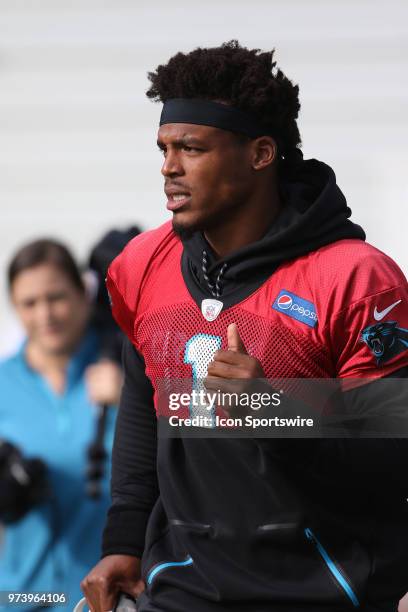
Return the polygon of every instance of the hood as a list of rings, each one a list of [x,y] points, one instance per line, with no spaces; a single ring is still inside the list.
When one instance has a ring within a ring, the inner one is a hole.
[[[351,238],[365,240],[365,233],[360,226],[350,221],[351,211],[342,192],[337,185],[335,174],[331,167],[315,159],[301,161],[291,175],[281,181],[279,188],[284,205],[280,213],[266,234],[259,240],[236,251],[221,259],[217,259],[211,247],[201,232],[197,232],[187,240],[183,241],[185,254],[188,260],[190,269],[199,285],[211,295],[208,285],[208,278],[213,285],[222,268],[221,293],[224,296],[250,279],[269,276],[283,262],[306,254],[323,246],[342,239]],[[206,275],[203,271],[203,250],[207,253]]]

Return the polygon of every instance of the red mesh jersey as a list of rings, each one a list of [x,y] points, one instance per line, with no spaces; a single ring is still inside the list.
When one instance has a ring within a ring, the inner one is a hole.
[[[182,244],[168,222],[155,230],[143,233],[132,240],[112,264],[108,273],[107,283],[115,318],[145,360],[147,374],[156,389],[158,379],[204,377],[207,366],[217,348],[226,348],[227,325],[235,321],[247,351],[260,361],[268,378],[381,377],[408,364],[408,291],[406,279],[396,264],[383,253],[362,241],[351,239],[341,240],[281,265],[257,290],[236,305],[222,311],[213,322],[207,321],[189,293],[181,273]],[[379,358],[379,345],[387,349]],[[392,337],[397,337],[398,346],[392,344]]]

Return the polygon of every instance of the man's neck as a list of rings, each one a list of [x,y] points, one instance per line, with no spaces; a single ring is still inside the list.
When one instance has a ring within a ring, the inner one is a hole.
[[[278,188],[258,198],[247,207],[239,210],[237,214],[226,219],[216,227],[204,232],[205,237],[212,248],[217,258],[223,258],[233,252],[261,239],[271,226],[278,215],[282,207],[282,203],[280,198]]]

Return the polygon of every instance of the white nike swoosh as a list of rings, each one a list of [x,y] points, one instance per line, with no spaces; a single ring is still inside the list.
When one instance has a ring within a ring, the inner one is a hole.
[[[374,312],[374,317],[376,321],[381,321],[395,306],[399,304],[402,300],[401,299],[396,302],[390,305],[390,306],[379,312],[377,309],[377,306],[375,307]]]

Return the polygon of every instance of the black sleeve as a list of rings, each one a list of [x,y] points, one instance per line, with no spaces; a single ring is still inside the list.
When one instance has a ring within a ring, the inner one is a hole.
[[[116,426],[112,459],[112,475],[111,484],[112,504],[109,510],[102,543],[102,556],[113,554],[127,554],[141,557],[143,552],[146,527],[151,511],[159,495],[156,468],[157,440],[157,422],[153,402],[153,389],[150,381],[146,375],[144,360],[127,339],[123,349],[124,385],[122,391]]]
[[[408,463],[408,367],[404,367],[387,377],[344,393],[343,398],[346,415],[353,415],[350,438],[324,439],[319,441],[314,459],[315,469],[322,475],[326,472],[327,480],[341,481],[346,476],[354,486],[366,490],[376,490],[381,498],[387,491],[406,497],[408,490],[408,479],[406,467]]]
[[[407,420],[408,412],[408,367],[404,367],[382,378],[343,393],[343,401],[345,408],[345,413],[350,419],[350,425],[356,424],[356,428],[359,433],[359,437],[391,437],[394,432],[397,437],[408,438]]]

